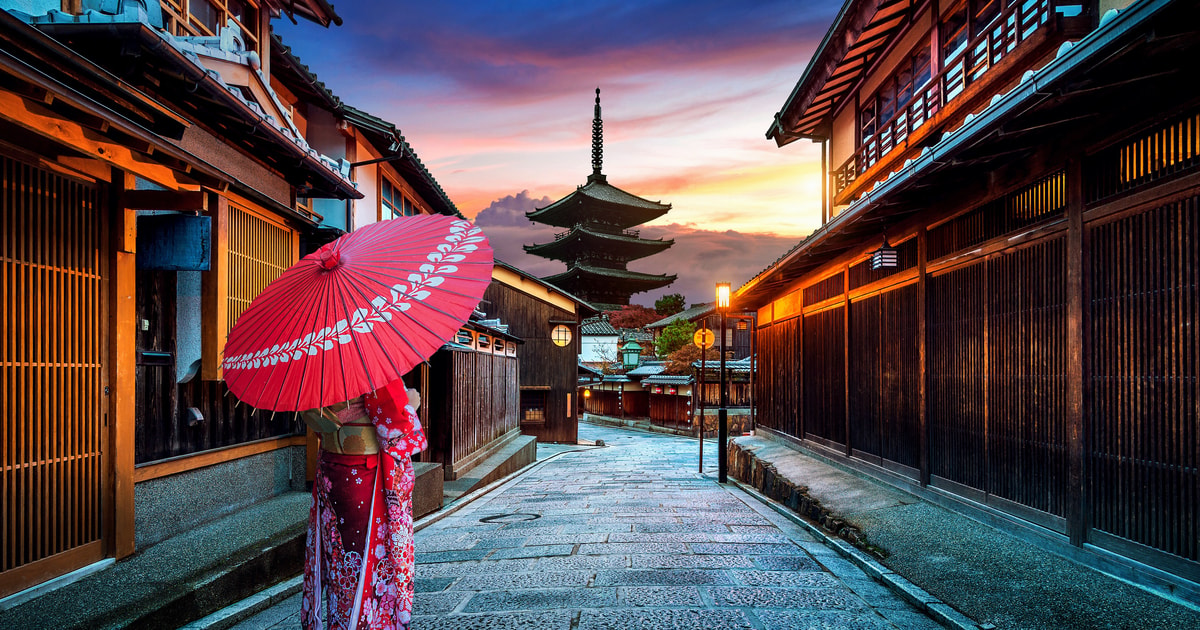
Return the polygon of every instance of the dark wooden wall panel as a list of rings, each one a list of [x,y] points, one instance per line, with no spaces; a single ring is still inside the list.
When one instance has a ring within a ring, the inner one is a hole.
[[[652,424],[675,428],[685,428],[691,425],[690,398],[686,396],[663,394],[651,394],[649,396],[649,416]]]
[[[850,400],[851,422],[851,444],[853,448],[913,468],[919,466],[919,362],[917,285],[911,284],[854,302],[851,306],[851,393]]]
[[[988,260],[988,280],[988,492],[1050,514],[1065,516],[1067,492],[1067,366],[1065,238],[1059,238]]]
[[[295,413],[254,409],[231,396],[223,382],[203,380],[198,376],[185,383],[177,384],[176,362],[172,359],[168,365],[148,365],[143,362],[136,367],[137,384],[136,395],[135,462],[141,464],[267,438],[304,433],[304,426]],[[168,353],[174,356],[176,340],[176,272],[139,270],[136,299],[138,319],[150,322],[147,330],[137,329],[136,338],[137,350]],[[192,422],[187,410],[193,407],[199,410],[204,421]]]
[[[804,428],[806,433],[839,444],[846,444],[845,373],[845,316],[843,307],[836,307],[803,317],[803,376]]]
[[[1193,561],[1200,560],[1200,391],[1200,332],[1200,196],[1089,229],[1089,313],[1091,318],[1089,374],[1092,406],[1087,428],[1091,437],[1088,451],[1090,520],[1093,528]]]
[[[928,422],[930,434],[930,473],[976,489],[986,490],[985,407],[984,383],[986,302],[979,298],[987,292],[984,264],[977,264],[929,279],[927,313],[928,355]]]
[[[519,426],[519,402],[515,407],[512,401],[519,399],[515,376],[519,361],[514,357],[469,351],[455,351],[441,350],[430,359],[430,401],[425,401],[429,408],[426,432],[430,447],[422,460],[452,465],[472,455]]]

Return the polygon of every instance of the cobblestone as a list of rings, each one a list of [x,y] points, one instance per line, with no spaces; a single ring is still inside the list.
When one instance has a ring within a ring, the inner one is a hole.
[[[608,447],[563,453],[423,529],[416,536],[417,577],[413,630],[643,630],[709,628],[771,630],[844,628],[871,630],[922,630],[939,627],[916,607],[876,583],[790,521],[769,510],[737,488],[717,485],[714,465],[702,474],[695,472],[696,442],[682,438],[584,426],[579,430],[583,439],[603,438]],[[290,630],[298,621],[298,609],[274,625],[244,626],[238,630]],[[487,523],[482,518],[527,513],[529,520]],[[710,446],[704,461],[716,464],[716,450]]]

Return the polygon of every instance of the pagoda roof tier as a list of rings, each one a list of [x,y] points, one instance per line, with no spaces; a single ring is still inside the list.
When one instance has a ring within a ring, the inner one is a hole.
[[[632,293],[647,291],[666,286],[675,281],[677,275],[650,274],[626,270],[582,265],[574,265],[565,272],[551,276],[542,279],[567,291],[578,294],[592,293],[597,291],[606,292],[614,291]]]
[[[579,224],[595,221],[625,228],[650,221],[665,214],[671,209],[671,205],[648,200],[629,193],[607,183],[605,176],[593,174],[588,179],[588,183],[548,206],[526,213],[527,217],[533,221],[558,227],[569,228]]]
[[[642,239],[635,233],[611,234],[577,225],[568,231],[556,235],[554,240],[546,243],[522,246],[526,252],[546,258],[570,262],[586,256],[588,252],[602,251],[624,261],[636,260],[662,251],[674,245],[674,240],[652,239]]]

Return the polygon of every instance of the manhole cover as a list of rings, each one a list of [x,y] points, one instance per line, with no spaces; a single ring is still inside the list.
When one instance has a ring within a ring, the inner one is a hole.
[[[514,513],[510,514],[499,514],[489,516],[479,519],[479,522],[488,523],[509,523],[514,522],[529,521],[538,519],[541,515],[525,513]]]

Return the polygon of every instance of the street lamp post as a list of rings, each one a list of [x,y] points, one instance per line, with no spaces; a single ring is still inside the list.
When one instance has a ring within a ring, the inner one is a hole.
[[[718,283],[716,287],[717,299],[717,309],[720,315],[720,404],[718,414],[718,482],[727,484],[728,478],[728,454],[727,450],[728,434],[728,403],[726,387],[726,317],[730,302],[730,283]]]

